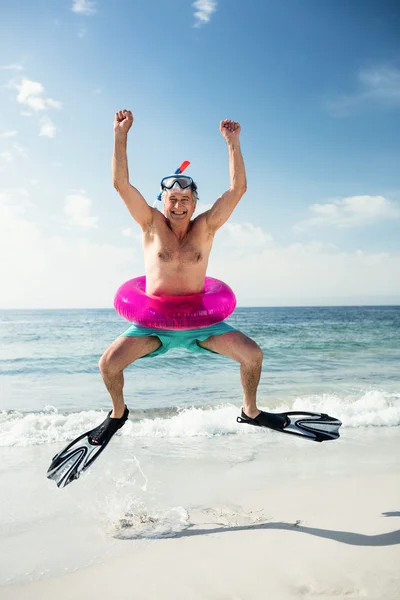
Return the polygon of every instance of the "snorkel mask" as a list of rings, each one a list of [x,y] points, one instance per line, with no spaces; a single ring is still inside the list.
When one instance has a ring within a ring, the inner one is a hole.
[[[160,185],[162,190],[174,191],[174,193],[182,193],[189,188],[193,191],[198,190],[196,185],[191,177],[179,174],[173,174],[175,175],[170,175],[163,178]]]
[[[167,185],[164,185],[165,180],[171,180],[170,183],[172,183],[172,187],[177,183],[177,184],[173,191],[186,189],[181,186],[177,180],[186,168],[190,165],[190,161],[185,160],[181,164],[176,170],[174,174],[163,178],[161,182],[161,191],[158,195],[156,200],[153,205],[153,209],[156,206],[157,202],[162,200],[162,192],[168,189]],[[192,189],[196,194],[197,189],[196,185],[191,178],[186,178],[186,176],[181,176],[187,180],[191,179]],[[181,180],[182,185],[185,185],[183,180]],[[172,182],[172,178],[174,181]]]

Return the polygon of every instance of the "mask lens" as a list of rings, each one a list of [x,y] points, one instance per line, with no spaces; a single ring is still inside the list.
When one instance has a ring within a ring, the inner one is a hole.
[[[169,191],[179,193],[183,193],[184,191],[184,189],[180,186],[178,182],[175,182],[172,187],[169,188]]]
[[[191,177],[183,176],[168,176],[163,178],[161,182],[161,188],[171,189],[175,184],[179,185],[181,189],[186,189],[192,185],[193,181]]]

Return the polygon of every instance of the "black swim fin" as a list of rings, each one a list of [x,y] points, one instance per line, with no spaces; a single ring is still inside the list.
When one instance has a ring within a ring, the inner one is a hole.
[[[105,448],[117,430],[121,428],[125,423],[129,415],[129,411],[126,406],[122,418],[111,418],[111,410],[105,421],[95,428],[81,435],[76,439],[70,443],[54,457],[47,472],[47,478],[55,481],[58,487],[63,488],[79,477],[81,473],[87,469],[98,457]]]
[[[321,413],[294,411],[283,413],[268,413],[263,411],[253,419],[246,416],[242,409],[241,416],[236,418],[238,423],[244,423],[256,426],[268,428],[290,434],[295,435],[318,442],[337,439],[339,438],[339,429],[342,424],[340,420]]]

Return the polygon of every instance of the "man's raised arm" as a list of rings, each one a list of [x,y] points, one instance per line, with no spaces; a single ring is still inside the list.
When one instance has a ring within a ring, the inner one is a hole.
[[[245,169],[243,158],[241,153],[239,137],[241,129],[239,123],[229,120],[225,120],[220,123],[220,130],[227,144],[229,157],[230,187],[226,192],[219,197],[210,210],[205,213],[207,224],[211,231],[215,231],[223,225],[228,219],[236,206],[246,191],[247,187]]]
[[[123,110],[116,113],[114,123],[114,151],[112,159],[112,177],[114,186],[125,203],[132,217],[138,222],[142,229],[146,229],[151,223],[153,219],[153,210],[148,204],[140,192],[129,183],[129,176],[127,158],[127,136],[133,122],[133,114],[129,111]]]

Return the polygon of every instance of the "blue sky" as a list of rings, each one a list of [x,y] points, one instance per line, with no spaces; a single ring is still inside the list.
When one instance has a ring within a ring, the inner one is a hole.
[[[192,163],[188,171],[199,185],[200,210],[213,202],[229,185],[226,146],[218,130],[220,119],[231,118],[242,123],[242,146],[248,177],[248,191],[228,223],[218,234],[208,273],[227,280],[237,293],[239,305],[400,303],[400,40],[400,8],[397,2],[360,0],[277,0],[264,2],[161,0],[151,2],[97,1],[3,0],[0,28],[0,275],[5,285],[0,307],[111,306],[114,291],[123,280],[143,273],[139,231],[111,186],[110,165],[114,111],[129,108],[135,116],[128,149],[131,180],[151,204],[158,192],[159,180],[187,158]]]

